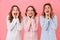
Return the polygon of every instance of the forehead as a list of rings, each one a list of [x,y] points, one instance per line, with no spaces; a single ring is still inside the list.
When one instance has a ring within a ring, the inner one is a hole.
[[[29,7],[28,10],[33,10],[33,8],[31,7]]]
[[[17,7],[13,7],[13,9],[17,9]]]
[[[44,7],[47,8],[51,6],[47,5]]]

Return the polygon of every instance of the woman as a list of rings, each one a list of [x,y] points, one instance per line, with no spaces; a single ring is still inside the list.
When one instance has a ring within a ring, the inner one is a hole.
[[[38,40],[38,31],[37,33],[38,27],[38,20],[37,13],[34,7],[32,6],[28,6],[26,10],[25,16],[26,15],[24,18],[24,31],[25,29],[24,36],[24,40]]]
[[[40,17],[40,21],[42,29],[41,36],[41,40],[58,40],[56,39],[56,35],[55,31],[57,27],[57,19],[56,15],[53,14],[53,10],[51,4],[49,3],[45,3],[47,4],[44,4],[43,8],[43,12],[41,16]]]
[[[22,18],[20,10],[18,6],[17,5],[13,5],[11,8],[11,9],[8,16],[7,17],[7,28],[8,30],[6,40],[21,40],[21,36],[22,24]]]

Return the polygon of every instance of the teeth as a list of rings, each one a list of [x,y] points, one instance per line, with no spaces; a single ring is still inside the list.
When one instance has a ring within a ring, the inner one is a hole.
[[[14,15],[17,15],[17,13],[14,13]]]

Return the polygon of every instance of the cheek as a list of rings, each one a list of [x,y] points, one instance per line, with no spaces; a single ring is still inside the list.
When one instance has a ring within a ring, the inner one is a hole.
[[[14,12],[16,11],[12,11],[12,14],[16,13]]]
[[[27,14],[28,15],[31,13],[28,11]]]
[[[16,14],[19,16],[19,13]]]
[[[34,10],[32,13],[35,14]]]
[[[31,11],[27,11],[28,15],[30,12]]]
[[[12,14],[16,13],[14,12],[16,11],[12,11]]]
[[[12,13],[13,18],[14,17],[14,13]]]
[[[46,9],[44,11],[46,14]]]
[[[48,10],[51,12],[51,9]]]
[[[15,11],[12,11],[12,15],[14,18],[15,14]]]
[[[19,15],[19,11],[15,12],[18,14],[16,15]]]

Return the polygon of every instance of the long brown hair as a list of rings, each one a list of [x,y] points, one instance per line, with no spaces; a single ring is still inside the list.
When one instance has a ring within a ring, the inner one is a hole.
[[[53,19],[54,15],[52,7],[50,3],[46,3],[45,5],[44,3],[42,15],[45,19],[45,15],[46,15],[44,11],[45,9],[46,4],[47,5],[50,6],[51,9],[50,18]]]
[[[26,10],[25,14],[27,17],[27,12],[29,7],[33,8],[34,13],[35,11],[34,18],[37,14],[37,13],[34,7],[35,6],[28,6]]]
[[[11,8],[10,12],[9,13],[9,19],[11,23],[13,19],[12,12],[14,7],[18,7],[17,8],[19,12],[19,17],[18,15],[19,21],[21,24],[22,15],[21,17],[21,12],[18,6],[17,5],[13,5]]]

